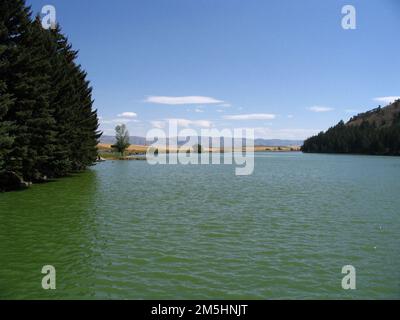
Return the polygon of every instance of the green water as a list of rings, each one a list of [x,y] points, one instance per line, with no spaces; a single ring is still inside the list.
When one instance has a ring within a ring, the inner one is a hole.
[[[234,167],[229,165],[175,166],[171,165],[151,166],[143,161],[104,162],[83,174],[47,184],[35,186],[28,191],[0,194],[0,299],[30,298],[83,299],[240,299],[325,298],[400,299],[400,158],[386,157],[286,154],[256,154],[254,175],[241,177],[234,176]],[[42,266],[51,264],[56,268],[57,290],[47,292],[41,288]],[[349,264],[356,268],[357,290],[344,291],[341,286],[342,267]]]

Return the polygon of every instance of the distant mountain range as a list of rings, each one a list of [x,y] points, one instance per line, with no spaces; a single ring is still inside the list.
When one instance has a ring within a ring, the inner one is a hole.
[[[130,144],[137,145],[146,145],[146,139],[143,137],[134,136],[130,136]],[[115,137],[113,136],[103,135],[100,139],[100,143],[109,144],[114,144],[115,142]]]
[[[303,144],[303,140],[291,140],[271,139],[255,139],[254,141],[256,146],[269,146],[273,147],[284,146],[300,146]],[[147,145],[151,144],[151,141],[146,141],[145,137],[134,136],[130,136],[130,143],[134,145]],[[111,144],[115,143],[115,137],[106,135],[105,135],[101,137],[100,142],[101,143],[107,144]],[[185,141],[180,141],[177,145],[181,145],[185,143]],[[223,140],[221,137],[221,146],[223,146]]]
[[[273,147],[282,146],[300,146],[302,145],[304,141],[302,140],[292,140],[272,139],[255,139],[255,145],[258,146],[275,146]]]

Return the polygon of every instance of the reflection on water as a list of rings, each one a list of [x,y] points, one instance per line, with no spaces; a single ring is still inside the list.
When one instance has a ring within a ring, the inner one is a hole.
[[[397,233],[400,226],[398,190],[400,186],[400,158],[287,154],[257,154],[255,172],[252,176],[236,177],[232,165],[211,166],[150,166],[144,161],[111,161],[100,164],[81,175],[34,187],[26,192],[0,194],[0,298],[132,298],[164,299],[171,298],[194,299],[231,298],[400,298],[400,240]],[[55,265],[57,272],[57,290],[50,292],[41,289],[41,267],[47,264]],[[357,270],[357,291],[345,291],[341,289],[342,266],[353,264]]]

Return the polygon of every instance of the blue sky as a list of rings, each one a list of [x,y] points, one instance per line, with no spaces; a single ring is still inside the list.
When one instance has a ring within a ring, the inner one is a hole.
[[[54,5],[57,11],[57,19],[75,48],[79,50],[79,62],[88,73],[94,90],[93,94],[105,134],[112,134],[116,123],[125,122],[131,134],[144,136],[151,127],[163,127],[167,119],[178,119],[182,127],[198,128],[255,128],[256,136],[264,138],[303,139],[359,112],[373,108],[400,95],[400,41],[397,41],[400,28],[400,3],[396,0],[306,0],[302,1],[284,0],[99,0],[93,1],[71,0],[27,0],[36,14],[46,4]],[[357,29],[343,30],[341,9],[347,3],[356,7]]]

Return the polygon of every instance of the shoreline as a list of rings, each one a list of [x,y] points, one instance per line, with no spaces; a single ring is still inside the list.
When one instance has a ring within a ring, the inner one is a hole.
[[[127,152],[128,156],[122,156],[115,153],[112,148],[110,144],[99,143],[97,147],[99,155],[99,161],[116,160],[126,161],[133,160],[146,160],[146,153],[149,148],[154,148],[154,146],[136,145],[132,145],[127,148]],[[249,150],[246,148],[231,149],[217,148],[204,148],[203,153],[220,153],[222,154],[230,152],[241,152],[245,151],[262,152],[300,152],[300,146],[255,146],[253,150]],[[175,147],[173,148],[157,148],[156,150],[160,153],[167,153],[191,152],[191,148],[180,148]]]

